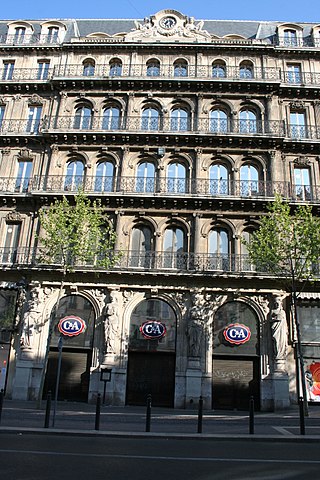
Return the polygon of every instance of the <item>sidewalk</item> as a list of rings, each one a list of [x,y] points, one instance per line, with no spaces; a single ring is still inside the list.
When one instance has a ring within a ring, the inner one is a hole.
[[[38,409],[35,402],[14,401],[5,399],[3,403],[0,431],[57,433],[70,434],[83,434],[139,436],[146,435],[158,436],[191,437],[240,437],[279,439],[283,438],[290,439],[320,440],[320,406],[310,406],[309,411],[309,416],[305,418],[305,436],[300,436],[300,421],[298,407],[294,407],[278,413],[256,412],[254,418],[254,435],[249,435],[249,412],[208,410],[203,412],[202,434],[198,434],[198,410],[180,410],[152,407],[150,433],[146,433],[146,407],[139,407],[127,406],[123,407],[101,406],[99,431],[95,430],[96,412],[96,406],[84,403],[64,402],[58,402],[56,411],[54,428],[52,428],[53,408],[52,404],[49,428],[44,428],[45,416],[45,402],[43,402],[42,409]]]

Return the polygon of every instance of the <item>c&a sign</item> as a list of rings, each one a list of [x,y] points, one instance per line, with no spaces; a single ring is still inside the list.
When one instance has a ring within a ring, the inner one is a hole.
[[[148,321],[144,323],[141,325],[140,330],[143,336],[148,339],[158,339],[163,337],[166,333],[166,326],[162,323],[158,321]]]
[[[250,328],[242,324],[236,323],[228,325],[224,330],[223,333],[224,337],[227,342],[232,344],[239,345],[243,344],[249,341],[251,336],[251,333]]]
[[[71,337],[76,336],[84,332],[86,325],[85,321],[81,319],[82,318],[75,316],[71,315],[63,318],[59,321],[58,325],[58,329],[61,334]]]

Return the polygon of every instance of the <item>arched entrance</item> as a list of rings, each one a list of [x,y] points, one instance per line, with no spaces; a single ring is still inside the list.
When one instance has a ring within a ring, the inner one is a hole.
[[[85,297],[78,295],[70,295],[61,299],[53,323],[54,327],[50,345],[50,349],[47,368],[44,390],[44,399],[49,391],[54,392],[55,390],[57,369],[59,352],[58,351],[58,343],[60,334],[57,328],[60,319],[70,315],[79,317],[86,322],[86,330],[78,336],[72,337],[63,336],[63,341],[61,371],[58,395],[58,400],[81,401],[87,401],[88,395],[90,372],[91,363],[95,320],[95,316],[92,304]]]
[[[217,409],[227,409],[248,410],[250,396],[254,396],[255,408],[259,410],[260,398],[259,386],[260,382],[258,320],[256,313],[245,303],[238,301],[234,301],[226,303],[216,311],[213,326],[213,364],[212,387],[212,408]]]
[[[175,366],[176,328],[176,316],[169,304],[162,300],[156,299],[149,299],[141,301],[131,314],[130,324],[126,403],[133,405],[145,405],[148,393],[152,395],[152,405],[157,406],[173,407],[174,402]]]

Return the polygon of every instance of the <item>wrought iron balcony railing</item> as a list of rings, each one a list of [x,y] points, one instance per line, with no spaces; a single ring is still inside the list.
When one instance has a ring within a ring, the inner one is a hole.
[[[49,33],[44,35],[32,33],[33,34],[22,34],[18,35],[16,34],[12,34],[0,35],[0,44],[11,45],[15,45],[15,46],[19,45],[24,46],[29,45],[42,44],[44,45],[53,44],[53,45],[61,43],[61,40],[55,35]]]
[[[40,126],[42,122],[41,120],[33,119],[13,119],[9,120],[0,120],[0,134],[40,134]]]
[[[53,72],[53,68],[47,68],[41,67],[33,69],[31,68],[14,68],[11,70],[4,68],[0,69],[0,82],[16,81],[27,80],[45,80],[47,81],[51,79]]]

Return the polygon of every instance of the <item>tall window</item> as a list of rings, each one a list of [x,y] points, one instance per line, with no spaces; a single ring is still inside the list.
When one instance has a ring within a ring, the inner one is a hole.
[[[14,39],[14,43],[16,44],[20,44],[24,43],[26,31],[26,28],[24,27],[17,27],[16,29],[15,27]]]
[[[226,65],[222,62],[214,62],[212,66],[212,77],[215,78],[225,78],[226,76]]]
[[[139,164],[137,169],[136,190],[137,192],[146,193],[155,193],[155,167],[153,163],[145,161]]]
[[[110,61],[110,66],[109,75],[112,76],[121,76],[122,74],[122,64],[121,60],[117,59]]]
[[[254,73],[253,66],[250,62],[243,62],[240,64],[239,75],[241,79],[250,79],[254,77]]]
[[[190,129],[190,124],[188,112],[185,109],[181,108],[176,108],[171,111],[171,130],[176,131],[186,131]]]
[[[244,164],[240,169],[240,196],[246,196],[257,195],[259,192],[259,173],[256,167],[250,164]]]
[[[290,133],[292,138],[306,138],[307,136],[307,131],[305,119],[305,114],[306,113],[302,112],[292,111],[294,112],[290,112]]]
[[[287,66],[286,79],[288,83],[301,83],[301,66],[298,64],[288,64]]]
[[[102,128],[106,130],[116,130],[120,128],[120,109],[117,107],[109,107],[105,109],[103,113],[103,117]]]
[[[96,169],[95,186],[95,191],[106,192],[112,192],[114,189],[114,164],[110,161],[103,161],[98,164]]]
[[[240,244],[241,252],[241,270],[246,271],[255,271],[256,269],[254,264],[252,264],[251,260],[249,255],[247,246],[241,242]],[[252,238],[253,230],[247,230],[243,231],[242,236],[243,240],[250,244],[250,242]]]
[[[230,270],[229,253],[229,238],[228,231],[223,228],[216,228],[211,230],[209,234],[209,242],[208,249],[210,264],[211,269],[218,270]]]
[[[94,60],[90,59],[83,61],[83,76],[93,76],[95,72],[95,64]]]
[[[43,80],[48,79],[50,63],[50,61],[44,60],[42,60],[38,61],[37,79],[39,80]]]
[[[50,43],[56,43],[58,42],[59,34],[59,27],[49,27],[48,29],[47,38],[47,42]]]
[[[225,111],[219,109],[215,109],[215,110],[210,111],[210,132],[217,133],[227,133],[228,129],[228,120],[227,115]]]
[[[5,106],[4,105],[0,105],[0,129],[1,127],[3,122],[5,110]]]
[[[92,110],[91,108],[86,106],[82,106],[77,108],[75,113],[74,124],[74,128],[77,129],[91,129],[92,127]]]
[[[3,68],[2,79],[5,80],[12,80],[13,78],[14,69],[15,63],[14,61],[4,61],[3,64]]]
[[[4,245],[4,249],[2,257],[2,263],[15,263],[17,260],[17,251],[19,246],[19,242],[21,227],[21,223],[8,223],[6,226],[5,238]]]
[[[68,163],[65,181],[64,189],[68,191],[76,191],[81,187],[83,187],[84,175],[84,166],[83,162],[78,160],[75,160]]]
[[[287,46],[297,46],[298,44],[297,33],[295,30],[287,29],[284,32],[284,45]]]
[[[173,162],[168,165],[167,170],[167,193],[185,193],[187,188],[186,181],[186,169],[184,165],[177,162]]]
[[[240,111],[239,118],[239,132],[248,134],[257,132],[257,121],[256,114],[252,111],[248,109],[243,109],[245,110]]]
[[[229,187],[228,170],[224,165],[220,164],[211,165],[209,172],[209,193],[213,195],[229,195]]]
[[[185,243],[185,236],[184,231],[180,228],[176,227],[172,227],[165,231],[164,240],[163,264],[165,268],[178,268],[185,269],[186,265],[185,250],[186,252]]]
[[[30,106],[28,112],[28,116],[26,128],[26,132],[31,133],[37,133],[39,129],[41,118],[42,111],[42,107],[40,106]]]
[[[160,128],[160,115],[158,110],[154,108],[150,107],[149,108],[145,108],[142,112],[141,127],[142,130],[155,131],[159,130]]]
[[[296,199],[301,200],[311,200],[312,196],[311,184],[310,177],[310,170],[307,168],[294,167],[294,175],[295,191]]]
[[[187,62],[183,60],[180,60],[174,63],[174,77],[187,77],[188,75],[188,66]]]
[[[158,60],[154,59],[147,61],[147,76],[159,76],[160,74],[160,63]]]
[[[28,191],[29,189],[29,185],[31,177],[33,165],[32,161],[26,160],[28,161],[19,161],[18,164],[18,171],[15,184],[15,191],[20,193],[24,193]]]
[[[141,226],[135,227],[132,231],[131,243],[130,256],[130,266],[134,267],[151,268],[153,264],[153,256],[152,252],[153,248],[153,237],[151,229],[147,226]]]

